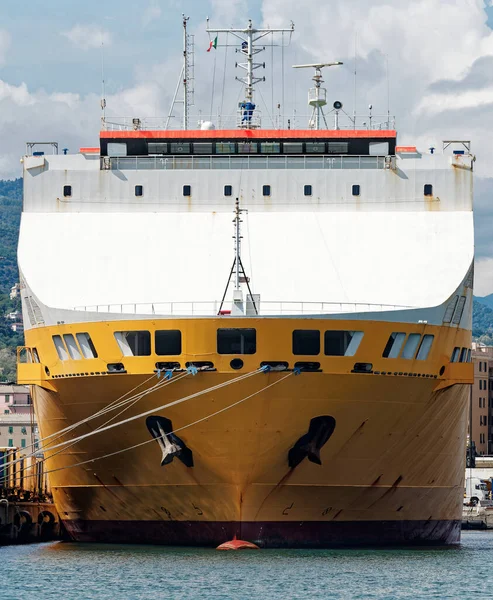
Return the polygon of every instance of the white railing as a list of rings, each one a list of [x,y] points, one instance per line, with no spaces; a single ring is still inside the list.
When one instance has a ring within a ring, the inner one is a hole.
[[[262,117],[259,110],[254,109],[251,122],[246,121],[241,110],[229,115],[197,115],[189,117],[190,129],[199,131],[205,123],[211,123],[216,130],[233,130],[239,128],[245,128],[273,130],[305,130],[313,128],[313,122],[312,115],[295,113],[290,115],[273,114]],[[349,130],[395,130],[395,117],[388,115],[357,115],[353,118],[341,113],[336,117],[334,112],[330,111],[326,115],[327,128],[322,121],[321,128],[332,130],[336,129]],[[145,117],[141,118],[109,116],[102,121],[102,129],[110,131],[143,130],[182,130],[182,117],[176,117]]]
[[[378,156],[340,155],[319,155],[315,156],[297,155],[232,155],[215,155],[201,156],[187,155],[175,156],[137,156],[115,157],[101,157],[101,169],[124,170],[201,170],[221,169],[232,170],[265,169],[327,169],[331,170],[350,169],[379,169],[392,168],[396,165],[393,157]]]
[[[110,304],[78,306],[72,310],[89,312],[144,315],[191,316],[213,316],[218,314],[221,305],[220,301],[200,301],[196,302],[177,302],[143,303]],[[364,303],[310,302],[261,301],[258,307],[258,314],[262,316],[289,315],[307,315],[374,312],[410,309],[415,308],[411,306]],[[224,302],[221,314],[227,314],[231,307],[231,302]]]

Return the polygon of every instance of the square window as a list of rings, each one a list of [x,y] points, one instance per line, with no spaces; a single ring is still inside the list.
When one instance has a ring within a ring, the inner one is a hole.
[[[352,195],[355,196],[360,196],[360,185],[358,184],[354,184],[356,185],[352,185]]]
[[[155,332],[155,353],[158,355],[180,355],[182,351],[182,336],[180,330],[159,330]]]
[[[190,197],[191,195],[191,186],[189,185],[184,185],[183,188],[183,196],[186,197]]]
[[[229,329],[217,329],[217,352],[220,354],[254,354],[256,351],[256,330],[248,328],[248,329],[233,328]]]
[[[135,188],[135,196],[138,197],[142,197],[143,195],[143,186],[141,185],[136,185]]]
[[[225,185],[224,188],[224,196],[228,196],[228,197],[232,196],[233,190],[232,186],[230,185]]]
[[[300,142],[286,142],[284,143],[283,144],[283,153],[288,154],[303,154],[303,144]]]
[[[263,185],[262,189],[262,193],[264,197],[267,197],[271,195],[271,186],[269,185]]]
[[[235,152],[235,143],[233,142],[218,142],[217,141],[215,151],[216,149],[216,154],[234,154]]]
[[[195,143],[193,144],[193,148],[194,154],[211,155],[213,151],[213,146],[212,142],[205,142],[203,143]]]
[[[427,196],[433,196],[433,186],[430,184],[425,184],[424,187],[424,195]]]
[[[148,145],[148,153],[152,155],[153,154],[166,154],[167,152],[167,143],[157,143],[149,142]]]
[[[253,154],[258,152],[258,146],[256,142],[247,142],[243,143],[239,142],[238,145],[238,152],[242,154]]]
[[[306,153],[324,153],[326,149],[326,147],[325,142],[306,142]]]
[[[63,188],[63,196],[66,197],[71,197],[72,195],[72,186],[70,185],[64,185]]]
[[[304,195],[307,196],[312,196],[312,186],[310,185],[305,185],[304,188]]]
[[[317,330],[293,330],[292,346],[294,355],[318,355],[320,352],[320,332]]]
[[[114,335],[120,349],[124,356],[147,356],[151,354],[150,331],[124,331],[122,332],[115,332]]]
[[[363,336],[363,332],[330,330],[325,332],[324,337],[324,354],[330,356],[354,356],[358,348]]]

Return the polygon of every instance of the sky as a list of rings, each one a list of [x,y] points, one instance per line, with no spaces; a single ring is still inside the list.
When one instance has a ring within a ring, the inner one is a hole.
[[[266,119],[275,120],[279,104],[284,115],[306,115],[306,90],[311,85],[308,72],[292,70],[290,64],[339,60],[345,64],[325,72],[329,101],[342,100],[345,110],[366,114],[371,103],[375,114],[395,114],[400,144],[440,148],[443,139],[469,139],[476,157],[475,170],[476,271],[475,294],[481,296],[493,293],[493,151],[493,8],[491,0],[288,0],[94,0],[73,3],[66,0],[32,0],[21,4],[16,0],[0,0],[0,179],[21,176],[20,157],[24,154],[26,141],[57,141],[72,152],[83,146],[97,145],[101,108],[103,62],[107,116],[161,117],[168,114],[181,67],[182,39],[182,12],[189,16],[189,30],[195,41],[195,87],[193,119],[219,113],[233,114],[241,89],[234,51],[223,47],[227,40],[221,34],[217,52],[208,53],[207,16],[211,27],[243,26],[249,17],[258,26],[289,28],[292,20],[295,25],[295,34],[276,37],[276,47],[267,47],[260,60],[266,62],[265,82],[257,86],[260,107]],[[354,77],[355,63],[357,72],[355,94]]]

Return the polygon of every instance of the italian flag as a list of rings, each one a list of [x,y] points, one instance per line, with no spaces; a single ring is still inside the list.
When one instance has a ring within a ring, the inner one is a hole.
[[[218,36],[216,36],[213,41],[212,39],[209,44],[209,49],[208,47],[207,52],[210,52],[212,48],[217,49]]]

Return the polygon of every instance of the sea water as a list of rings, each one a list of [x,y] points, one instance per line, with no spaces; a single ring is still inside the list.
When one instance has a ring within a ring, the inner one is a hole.
[[[308,599],[317,598],[342,599],[417,599],[428,598],[464,600],[493,597],[493,532],[464,532],[460,546],[444,548],[412,548],[321,550],[260,550],[221,552],[212,549],[67,543],[61,542],[0,548],[0,600],[55,600],[200,599]]]

